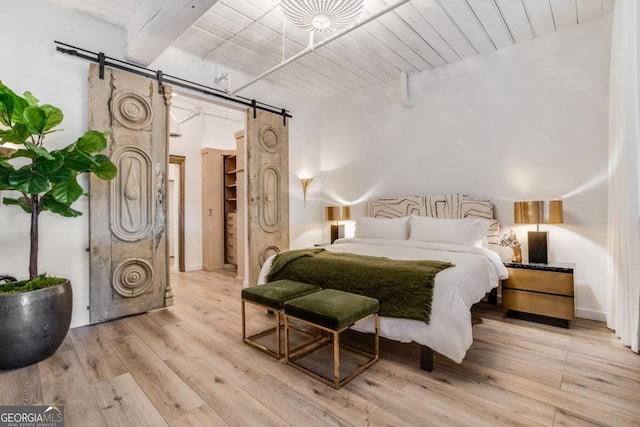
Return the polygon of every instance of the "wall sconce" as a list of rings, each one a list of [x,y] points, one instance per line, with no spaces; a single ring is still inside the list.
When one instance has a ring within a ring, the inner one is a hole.
[[[528,231],[528,254],[530,263],[535,263],[548,264],[548,240],[546,231],[539,231],[539,224],[558,224],[563,223],[563,206],[561,200],[554,200],[550,201],[527,201],[514,203],[514,224],[536,224],[536,231]]]
[[[325,220],[330,221],[336,221],[336,224],[331,224],[331,243],[333,244],[336,239],[344,237],[344,225],[340,225],[338,221],[345,220],[350,220],[350,206],[329,206],[325,208]]]
[[[306,207],[306,199],[307,191],[309,186],[313,180],[313,178],[300,178],[303,190],[303,195],[304,207]]]

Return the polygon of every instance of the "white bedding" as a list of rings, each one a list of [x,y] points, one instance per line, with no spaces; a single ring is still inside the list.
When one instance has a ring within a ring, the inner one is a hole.
[[[372,239],[355,238],[351,239],[340,239],[324,249],[333,252],[349,252],[359,254],[409,260],[438,260],[451,262],[456,266],[442,271],[436,275],[430,324],[421,321],[380,316],[380,336],[402,342],[409,342],[413,341],[426,346],[460,364],[472,343],[471,306],[479,301],[493,288],[497,286],[498,280],[507,278],[508,274],[498,254],[485,248],[441,243],[430,243],[406,240]],[[271,256],[263,265],[258,284],[264,284],[273,259]],[[373,332],[373,319],[352,327],[362,332]]]

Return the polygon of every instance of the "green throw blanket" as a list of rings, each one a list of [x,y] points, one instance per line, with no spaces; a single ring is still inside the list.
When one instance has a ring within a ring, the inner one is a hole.
[[[429,323],[435,275],[439,272],[454,265],[452,263],[427,260],[393,260],[388,258],[359,255],[347,253],[335,253],[319,249],[290,250],[275,256],[271,269],[267,278],[268,282],[284,279],[292,280],[363,295],[378,299],[380,306],[379,314],[384,316],[420,320]]]

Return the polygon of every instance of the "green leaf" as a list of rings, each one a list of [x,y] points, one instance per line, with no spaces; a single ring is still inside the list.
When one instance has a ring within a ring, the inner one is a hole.
[[[15,94],[8,89],[7,89],[13,97],[14,105],[13,112],[11,117],[11,121],[15,124],[15,123],[26,124],[23,116],[24,111],[28,106],[28,105],[25,99]]]
[[[13,112],[15,103],[14,98],[10,93],[4,93],[0,92],[0,123],[6,126],[11,126],[11,119]]]
[[[45,157],[37,157],[34,161],[34,168],[39,171],[47,175],[51,174],[56,171],[57,171],[63,166],[64,162],[64,156],[59,152],[53,152],[49,154],[51,154],[52,160]]]
[[[80,172],[88,172],[92,170],[92,168],[96,167],[96,164],[92,156],[81,151],[75,149],[68,151],[65,149],[63,151],[65,155],[65,167]]]
[[[15,190],[29,194],[38,194],[49,190],[49,182],[46,176],[36,170],[31,170],[29,166],[26,166],[10,174],[9,179],[9,183]]]
[[[106,139],[105,134],[95,131],[88,131],[78,139],[75,144],[77,149],[87,154],[97,153],[103,150],[107,147],[107,143]]]
[[[57,183],[61,181],[69,179],[71,176],[75,174],[75,172],[72,172],[70,169],[62,167],[64,168],[59,169],[48,175],[49,180],[53,183]]]
[[[17,199],[4,197],[3,200],[3,204],[8,205],[13,205],[21,207],[26,213],[31,213],[31,205],[28,200],[24,197],[21,197]]]
[[[77,217],[82,215],[82,212],[73,209],[67,204],[58,202],[54,199],[48,195],[42,198],[42,209],[43,211],[47,210],[65,217]]]
[[[107,156],[99,154],[93,157],[94,160],[98,165],[92,170],[99,179],[106,180],[110,180],[116,177],[118,171],[116,165],[111,162]]]
[[[14,124],[12,129],[0,130],[0,140],[4,143],[8,142],[22,144],[28,139],[31,135],[24,124]]]
[[[32,93],[28,91],[27,90],[24,94],[24,97],[26,101],[29,106],[37,106],[37,105],[39,101],[38,99],[34,97]]]
[[[78,199],[83,193],[82,187],[78,184],[75,176],[70,176],[68,179],[62,180],[54,184],[50,193],[54,200],[60,203],[67,204],[69,205]]]
[[[5,161],[1,161],[0,164],[0,190],[12,189],[9,182],[9,176],[16,170],[12,165]]]
[[[33,152],[39,157],[43,157],[50,160],[52,160],[55,158],[43,147],[39,147],[28,141],[25,141],[24,144],[29,150]]]
[[[35,106],[28,106],[24,111],[23,115],[24,123],[26,126],[28,131],[35,135],[39,135],[43,133],[47,124],[47,116],[46,112],[42,108]]]
[[[18,158],[23,157],[32,159],[36,156],[35,153],[29,150],[23,149],[19,149],[10,157],[13,158]]]
[[[46,104],[41,106],[41,107],[45,112],[47,116],[47,123],[44,129],[45,131],[49,131],[62,122],[64,117],[62,111],[58,108],[48,104]]]

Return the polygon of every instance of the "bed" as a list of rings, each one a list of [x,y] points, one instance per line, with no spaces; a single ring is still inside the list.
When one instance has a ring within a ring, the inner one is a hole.
[[[503,279],[507,278],[507,272],[495,249],[497,245],[498,225],[493,216],[493,207],[488,200],[476,200],[464,195],[429,195],[410,197],[392,197],[380,199],[368,203],[365,209],[367,216],[356,219],[356,237],[348,239],[341,239],[323,249],[332,253],[347,253],[403,260],[434,260],[450,262],[455,266],[443,270],[435,275],[429,323],[419,320],[380,316],[380,336],[402,342],[415,342],[421,345],[421,368],[432,370],[432,350],[460,364],[472,342],[471,306],[479,301]],[[262,267],[259,283],[265,283],[273,261],[271,256]],[[364,322],[352,328],[364,332],[373,332],[373,322]]]

